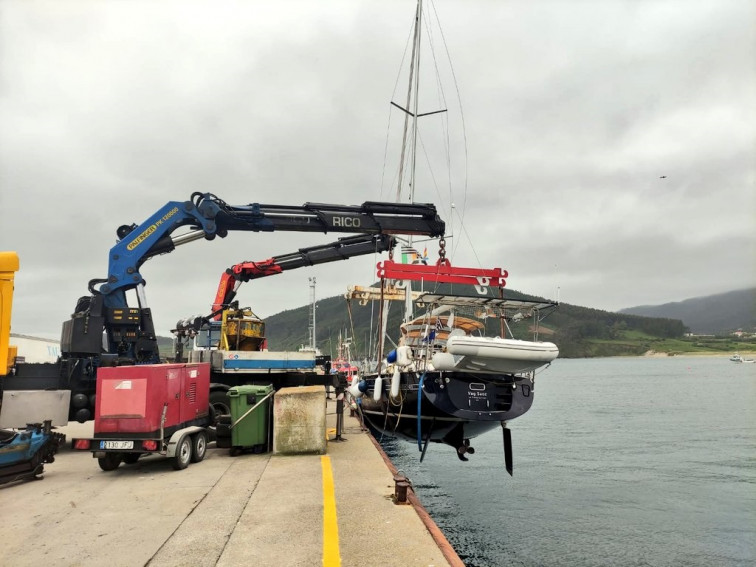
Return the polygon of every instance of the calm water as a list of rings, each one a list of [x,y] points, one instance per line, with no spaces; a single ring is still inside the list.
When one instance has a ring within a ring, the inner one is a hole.
[[[743,566],[756,564],[756,364],[737,364],[720,357],[678,357],[559,360],[536,378],[536,402],[528,414],[512,422],[516,475],[511,479],[505,472],[500,429],[472,441],[477,453],[466,464],[458,461],[450,447],[431,445],[422,464],[416,445],[384,438],[382,445],[393,461],[412,481],[421,501],[468,566],[544,566],[559,565],[598,566]]]

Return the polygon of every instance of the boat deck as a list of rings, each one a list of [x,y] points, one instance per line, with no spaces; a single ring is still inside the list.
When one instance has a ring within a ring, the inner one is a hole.
[[[250,564],[264,566],[411,566],[464,565],[412,493],[409,506],[393,504],[394,484],[392,467],[369,433],[362,431],[356,418],[345,417],[344,442],[335,442],[335,401],[328,401],[329,441],[326,455],[285,456],[268,454],[245,454],[231,458],[228,449],[216,449],[212,443],[204,461],[175,472],[168,460],[158,456],[144,458],[134,465],[121,465],[115,472],[102,472],[89,452],[72,452],[69,443],[45,469],[44,479],[0,486],[0,507],[3,517],[4,544],[0,549],[0,565],[153,566],[232,566]],[[91,436],[91,422],[58,429],[69,438]]]

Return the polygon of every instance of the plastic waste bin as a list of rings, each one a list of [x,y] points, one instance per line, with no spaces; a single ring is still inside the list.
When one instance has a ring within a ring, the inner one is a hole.
[[[228,394],[230,400],[231,420],[232,424],[231,431],[231,454],[237,454],[240,450],[251,449],[256,453],[265,452],[268,448],[268,435],[272,394],[274,390],[273,385],[243,385],[229,389]]]

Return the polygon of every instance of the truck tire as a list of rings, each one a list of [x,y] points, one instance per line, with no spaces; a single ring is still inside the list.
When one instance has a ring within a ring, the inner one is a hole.
[[[108,453],[103,457],[98,458],[98,463],[100,467],[104,471],[111,471],[117,469],[121,462],[121,455],[118,453]]]
[[[231,415],[218,415],[216,423],[216,448],[231,448],[232,436],[230,427],[231,427]]]
[[[192,441],[190,435],[183,435],[177,443],[176,453],[173,459],[172,465],[175,470],[183,470],[188,466],[192,459]]]
[[[209,405],[213,408],[215,416],[230,414],[231,412],[230,403],[230,399],[226,391],[217,390],[210,393],[209,398]]]
[[[191,462],[196,463],[202,461],[206,455],[208,439],[207,433],[201,431],[192,436],[192,449]]]

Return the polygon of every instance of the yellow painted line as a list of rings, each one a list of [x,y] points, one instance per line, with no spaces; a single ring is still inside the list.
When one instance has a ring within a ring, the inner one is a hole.
[[[322,479],[323,491],[323,567],[337,567],[341,565],[339,546],[338,526],[336,508],[333,477],[330,459],[328,456],[321,456]]]

